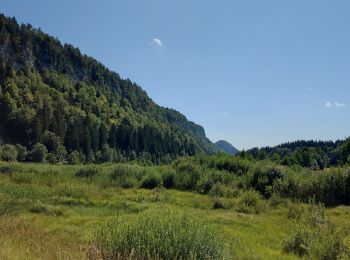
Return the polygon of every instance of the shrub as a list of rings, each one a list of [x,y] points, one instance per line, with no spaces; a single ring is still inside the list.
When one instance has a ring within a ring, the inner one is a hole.
[[[338,168],[340,169],[332,169],[324,171],[320,174],[313,174],[310,179],[312,186],[313,193],[315,196],[316,200],[323,202],[327,205],[332,206],[340,204],[350,204],[350,173],[349,169],[344,169]]]
[[[91,182],[94,176],[96,176],[99,172],[99,171],[97,167],[85,167],[80,169],[75,173],[75,177],[84,178],[89,178]]]
[[[253,190],[248,190],[250,191],[246,191],[239,200],[238,205],[237,211],[244,213],[260,213],[262,210],[261,199],[261,195],[257,192]]]
[[[284,240],[283,245],[283,251],[287,253],[293,253],[301,257],[309,253],[309,241],[312,234],[310,233],[312,233],[309,227],[305,226],[297,226],[296,228],[288,238]]]
[[[283,199],[279,194],[273,193],[270,198],[269,200],[270,204],[271,207],[273,208],[277,208],[279,205],[284,204],[285,201]]]
[[[151,201],[158,202],[167,202],[169,200],[170,196],[169,194],[164,187],[160,186],[158,186],[152,190],[151,197],[150,196]]]
[[[287,216],[289,219],[293,219],[297,220],[301,218],[305,211],[305,205],[300,203],[290,203],[287,209]]]
[[[115,168],[110,172],[109,178],[112,183],[116,183],[118,187],[125,188],[129,188],[136,187],[137,185],[138,180],[142,174],[141,169],[139,166],[133,165],[121,164],[117,164]]]
[[[225,208],[225,207],[222,201],[219,197],[216,197],[215,200],[213,207],[213,209],[221,209]]]
[[[309,201],[309,204],[305,205],[294,206],[296,212],[295,217],[296,220],[293,226],[293,230],[288,238],[283,241],[283,251],[289,253],[294,253],[300,256],[306,255],[313,259],[348,259],[350,251],[350,244],[347,244],[347,239],[350,235],[350,231],[349,227],[335,227],[325,220],[324,206],[321,204],[317,204],[314,199]]]
[[[246,192],[245,192],[242,197],[241,196],[240,202],[250,207],[254,207],[257,206],[261,198],[260,194],[253,190],[251,190]]]
[[[227,171],[239,176],[244,175],[246,175],[250,167],[250,165],[249,161],[236,157],[224,154],[219,154],[217,155],[216,155],[206,159],[207,160],[209,161],[209,167],[219,169],[217,170]]]
[[[19,144],[16,144],[16,148],[18,153],[17,157],[17,161],[22,162],[24,162],[26,159],[27,155],[27,151],[26,147],[23,146]]]
[[[272,187],[275,181],[276,181],[283,178],[284,174],[280,168],[276,166],[262,166],[260,165],[253,169],[251,174],[250,175],[250,183],[252,187],[260,192],[263,196],[268,197],[271,195],[272,191]]]
[[[350,236],[349,227],[335,227],[329,224],[326,224],[315,228],[304,224],[296,224],[291,234],[283,243],[283,251],[287,253],[293,253],[299,256],[308,256],[312,259],[335,259],[333,260],[342,259],[349,259],[350,255]]]
[[[195,190],[198,182],[201,177],[202,170],[200,166],[196,164],[193,163],[191,159],[186,157],[187,158],[182,158],[176,161],[173,165],[173,166],[176,170],[176,188],[183,190]]]
[[[59,162],[57,157],[55,153],[51,152],[50,152],[47,157],[47,161],[52,164],[57,164]]]
[[[68,160],[69,164],[76,165],[76,164],[80,164],[81,162],[81,160],[80,155],[78,151],[74,151],[70,153],[68,157]]]
[[[341,259],[350,259],[350,236],[349,227],[344,226],[336,227],[330,225],[326,225],[313,234],[313,238],[310,242],[309,249],[309,254],[315,259],[332,259],[336,260]]]
[[[168,213],[156,214],[147,213],[138,216],[135,220],[129,218],[117,218],[116,220],[100,226],[95,232],[94,243],[97,248],[101,253],[101,258],[106,259],[119,258],[127,258],[131,256],[135,259],[222,259],[224,255],[224,242],[219,233],[214,228],[199,220],[183,214]]]
[[[28,153],[28,157],[29,161],[34,162],[38,162],[42,163],[46,162],[46,157],[47,159],[48,151],[44,144],[37,143],[37,144],[33,146],[32,150]]]
[[[146,175],[142,178],[141,183],[141,188],[152,189],[156,188],[160,186],[162,186],[162,181],[161,177],[157,174],[156,173],[152,173],[147,175]]]
[[[4,161],[8,161],[8,162],[12,161],[16,161],[17,160],[18,152],[15,146],[10,144],[7,144],[3,146],[2,151],[2,158]]]
[[[202,175],[198,181],[196,186],[196,190],[201,193],[205,194],[209,193],[212,188],[214,184],[214,180],[207,175]]]
[[[175,170],[169,169],[164,173],[162,174],[162,178],[163,186],[166,188],[174,188],[176,183],[176,172],[174,171]]]
[[[67,153],[66,148],[62,145],[58,145],[58,146],[56,150],[56,154],[58,162],[63,163],[66,161],[67,157]]]
[[[215,197],[224,197],[226,194],[225,186],[223,184],[219,183],[215,183],[212,187],[209,192],[209,195]]]
[[[303,214],[306,216],[302,216],[304,221],[306,221],[308,225],[314,227],[318,227],[325,223],[326,223],[325,210],[325,208],[323,204],[315,202],[315,199],[310,199],[308,204],[307,204],[305,213]]]

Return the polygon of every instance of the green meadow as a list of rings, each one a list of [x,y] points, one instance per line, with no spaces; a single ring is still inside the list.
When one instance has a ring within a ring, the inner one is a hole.
[[[294,259],[301,257],[308,259],[349,259],[350,247],[350,235],[347,231],[350,223],[350,207],[339,205],[325,207],[314,198],[304,201],[296,198],[281,196],[274,192],[267,197],[249,187],[245,187],[242,177],[230,178],[231,173],[227,171],[215,170],[215,174],[209,173],[211,168],[204,166],[198,169],[187,169],[188,175],[182,176],[185,167],[194,167],[195,163],[185,163],[192,159],[181,159],[171,165],[159,166],[131,164],[73,165],[59,165],[0,162],[0,259],[167,259],[169,255],[179,259]],[[197,180],[192,179],[198,170],[200,175]],[[192,189],[190,185],[195,181],[196,188]],[[209,178],[218,178],[213,183]],[[203,187],[203,179],[208,180]],[[201,171],[208,172],[202,176]]]

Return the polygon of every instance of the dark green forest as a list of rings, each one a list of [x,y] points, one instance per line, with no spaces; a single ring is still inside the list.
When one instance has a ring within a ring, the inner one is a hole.
[[[212,153],[217,148],[206,138],[204,128],[187,120],[185,116],[175,110],[161,107],[154,103],[139,86],[128,79],[123,79],[96,60],[81,53],[79,49],[67,44],[62,45],[59,40],[46,34],[39,29],[35,29],[29,24],[18,24],[15,18],[8,18],[1,14],[0,19],[0,142],[8,144],[2,148],[5,159],[11,160],[16,156],[18,160],[59,162],[68,161],[72,163],[79,162],[114,162],[138,158],[158,163],[163,161],[167,162],[181,155],[193,155],[199,153]]]
[[[239,156],[250,159],[260,160],[264,160],[268,159],[280,164],[288,166],[298,165],[316,170],[334,166],[341,166],[350,163],[350,138],[345,140],[331,141],[298,141],[286,143],[273,147],[254,148],[240,153]]]

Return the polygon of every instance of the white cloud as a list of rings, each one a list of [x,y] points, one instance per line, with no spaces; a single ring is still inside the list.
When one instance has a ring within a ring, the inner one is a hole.
[[[343,107],[347,105],[343,103],[342,103],[335,102],[334,105],[336,107]]]
[[[151,45],[159,47],[163,47],[163,45],[162,41],[158,38],[154,38],[151,43]]]
[[[349,105],[344,103],[340,103],[336,101],[334,102],[333,103],[328,101],[329,102],[326,102],[325,106],[328,108],[334,107],[336,108],[340,108],[350,106],[350,103]]]
[[[229,116],[229,112],[224,112],[224,116]]]
[[[330,102],[326,102],[325,106],[328,108],[332,107],[332,103]]]

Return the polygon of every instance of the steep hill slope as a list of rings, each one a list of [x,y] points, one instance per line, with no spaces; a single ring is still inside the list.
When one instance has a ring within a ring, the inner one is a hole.
[[[29,148],[38,143],[44,143],[52,156],[58,156],[59,150],[65,149],[69,153],[79,154],[81,160],[91,161],[111,161],[126,157],[131,158],[140,157],[157,161],[163,158],[170,159],[182,154],[211,153],[217,148],[206,138],[204,128],[188,120],[185,116],[175,110],[161,107],[154,103],[144,90],[132,81],[123,79],[116,73],[111,71],[94,59],[83,54],[76,48],[68,44],[62,45],[58,40],[27,24],[19,25],[15,18],[8,18],[0,14],[0,122],[3,126],[10,143],[19,143]]]

